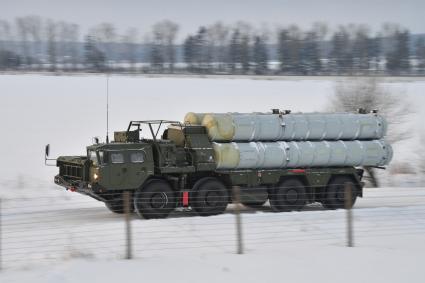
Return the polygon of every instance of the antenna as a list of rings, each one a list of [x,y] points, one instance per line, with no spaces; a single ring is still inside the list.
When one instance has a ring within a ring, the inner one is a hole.
[[[109,141],[109,73],[107,73],[106,88],[106,142],[108,145]]]

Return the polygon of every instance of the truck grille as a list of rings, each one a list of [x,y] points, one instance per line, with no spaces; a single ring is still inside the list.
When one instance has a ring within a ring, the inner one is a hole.
[[[82,180],[83,178],[83,167],[74,165],[65,164],[61,164],[60,167],[60,176],[71,179],[78,180]]]

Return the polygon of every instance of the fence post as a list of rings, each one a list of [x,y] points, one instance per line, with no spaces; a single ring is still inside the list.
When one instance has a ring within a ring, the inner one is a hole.
[[[126,230],[126,259],[132,259],[132,248],[131,227],[131,217],[130,200],[131,202],[130,192],[127,191],[123,193],[124,209],[125,214]]]
[[[2,269],[2,200],[0,197],[0,272]]]
[[[352,208],[352,198],[353,194],[352,184],[347,182],[344,186],[345,194],[345,204],[347,220],[347,247],[352,247],[354,246],[353,239],[353,233]]]
[[[236,226],[237,234],[237,254],[243,254],[243,250],[242,233],[242,225],[240,211],[240,187],[238,186],[233,186],[233,201],[235,205]]]

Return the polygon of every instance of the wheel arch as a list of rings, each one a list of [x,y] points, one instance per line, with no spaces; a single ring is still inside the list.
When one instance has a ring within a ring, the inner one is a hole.
[[[203,182],[210,180],[215,180],[220,182],[225,186],[228,191],[229,195],[231,195],[232,185],[230,178],[226,178],[226,176],[214,175],[199,175],[197,176],[192,176],[191,180],[187,184],[191,191],[192,190],[193,190],[200,186]]]
[[[171,188],[173,188],[173,186],[168,179],[162,176],[153,176],[155,175],[151,176],[142,183],[136,190],[142,189],[151,183],[157,181],[163,181],[170,185]]]

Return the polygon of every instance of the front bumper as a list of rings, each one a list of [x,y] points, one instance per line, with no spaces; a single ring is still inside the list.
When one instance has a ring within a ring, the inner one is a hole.
[[[60,175],[56,175],[54,178],[54,183],[60,186],[64,187],[68,190],[75,191],[84,190],[88,189],[88,184],[85,182],[78,180],[67,180],[61,176]]]
[[[69,190],[73,192],[77,192],[94,198],[100,201],[105,201],[105,199],[97,194],[102,191],[102,188],[97,184],[91,184],[87,182],[79,180],[75,180],[69,181],[65,179],[61,176],[57,174],[54,178],[54,183],[65,188],[67,190]]]

